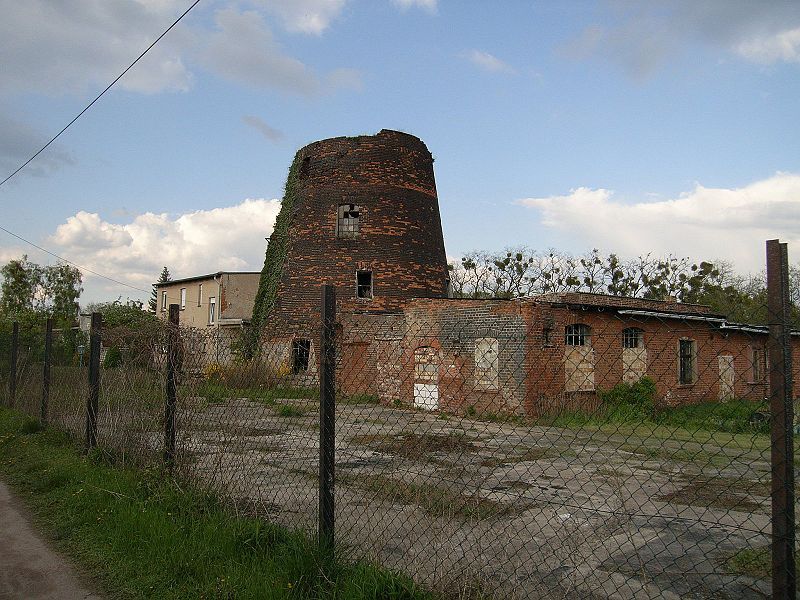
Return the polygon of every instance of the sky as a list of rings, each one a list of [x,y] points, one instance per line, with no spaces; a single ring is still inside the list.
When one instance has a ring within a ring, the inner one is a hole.
[[[260,270],[289,166],[297,149],[317,139],[395,129],[419,136],[432,152],[447,253],[452,259],[472,250],[494,251],[518,245],[580,254],[593,248],[627,257],[648,253],[730,261],[741,274],[763,270],[765,239],[788,241],[791,262],[800,257],[800,8],[797,1],[703,0],[642,1],[316,0],[202,0],[170,33],[44,153],[0,189],[0,226],[52,252],[125,285],[85,272],[83,302],[146,297],[164,265],[175,278],[226,270]],[[13,171],[77,114],[191,4],[190,0],[0,0],[0,180]],[[0,262],[25,255],[43,265],[56,259],[0,230]]]

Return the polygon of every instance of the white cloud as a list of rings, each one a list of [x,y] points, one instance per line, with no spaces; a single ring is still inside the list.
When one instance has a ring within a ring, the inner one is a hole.
[[[499,73],[514,73],[515,69],[503,61],[488,52],[473,49],[461,55],[477,67],[485,71]]]
[[[750,61],[765,64],[780,62],[800,62],[800,4],[794,0],[772,0],[768,2],[733,2],[729,0],[674,0],[667,4],[654,0],[644,0],[640,2],[617,2],[607,1],[603,24],[592,24],[565,47],[566,53],[576,58],[599,58],[619,66],[634,78],[641,79],[648,77],[670,58],[685,52],[693,51],[692,44],[699,44],[720,48]]]
[[[209,42],[201,52],[201,58],[204,64],[220,76],[238,82],[257,87],[269,87],[308,96],[318,93],[321,87],[320,81],[314,72],[300,61],[284,54],[260,14],[254,11],[239,12],[233,9],[224,9],[216,12],[215,17],[217,31],[211,34]]]
[[[435,13],[438,6],[438,0],[392,0],[394,4],[404,10],[406,10],[412,7],[419,7],[431,13]]]
[[[727,259],[742,271],[760,271],[764,263],[764,240],[778,237],[795,248],[800,247],[800,174],[779,173],[771,177],[737,189],[707,188],[700,185],[674,199],[646,202],[626,203],[614,198],[613,192],[604,189],[576,188],[566,195],[517,200],[518,204],[540,211],[543,226],[565,232],[571,241],[580,240],[581,249],[597,247],[629,256],[650,252],[690,256],[696,259]]]
[[[284,26],[289,31],[320,35],[341,12],[346,4],[346,0],[275,0],[265,1],[259,2],[269,11],[278,16]]]
[[[79,212],[62,223],[48,241],[56,252],[85,267],[147,291],[165,264],[175,278],[184,277],[224,270],[261,270],[267,238],[271,233],[280,205],[279,200],[247,199],[237,205],[187,213],[174,217],[167,214],[144,213],[135,216],[131,222],[123,224],[106,221],[95,213]],[[111,300],[117,295],[130,296],[132,291],[85,273],[85,300]]]
[[[742,56],[752,61],[767,64],[778,62],[800,62],[800,27],[794,29],[786,30],[770,36],[759,36],[743,41],[736,47],[736,51]]]
[[[281,131],[270,126],[259,117],[251,115],[247,115],[242,118],[243,122],[260,132],[264,137],[271,141],[281,141],[284,137],[284,133]]]
[[[88,89],[106,85],[162,32],[186,6],[182,1],[160,1],[107,2],[103,0],[67,3],[42,0],[8,3],[0,20],[0,53],[3,57],[3,68],[0,72],[0,89],[6,94],[30,91],[57,94],[68,92],[84,93]],[[120,87],[144,93],[153,93],[168,90],[187,90],[191,83],[191,77],[179,55],[181,43],[185,40],[180,25],[118,83]]]

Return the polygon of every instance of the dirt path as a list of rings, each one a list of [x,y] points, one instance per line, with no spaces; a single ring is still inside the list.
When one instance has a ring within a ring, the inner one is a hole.
[[[53,551],[39,534],[33,529],[20,505],[6,485],[0,482],[0,600],[21,599],[87,599],[98,600],[102,597],[86,589],[77,578],[74,568],[64,559]]]

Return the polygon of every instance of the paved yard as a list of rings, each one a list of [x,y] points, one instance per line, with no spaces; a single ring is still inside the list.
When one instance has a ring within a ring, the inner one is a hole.
[[[367,404],[342,404],[337,410],[336,449],[336,537],[353,556],[364,556],[466,597],[480,591],[504,598],[767,598],[768,582],[725,572],[721,563],[736,550],[769,543],[769,452],[730,443],[667,440],[593,431],[493,423]],[[184,402],[179,424],[180,469],[235,500],[238,505],[294,527],[316,531],[319,404],[311,400],[282,400],[273,406],[238,398],[218,405],[195,399]],[[161,438],[151,431],[150,440],[156,447]]]

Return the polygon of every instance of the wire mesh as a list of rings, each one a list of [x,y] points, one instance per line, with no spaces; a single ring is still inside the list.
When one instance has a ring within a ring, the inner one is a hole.
[[[319,391],[315,384],[316,379],[304,369],[292,368],[292,341],[265,344],[255,356],[246,359],[240,349],[242,330],[181,328],[182,360],[178,390],[177,447],[176,467],[180,473],[225,496],[239,509],[311,533],[317,527],[319,429],[318,418]],[[314,363],[313,351],[304,357],[307,366]]]
[[[779,366],[770,357],[767,327],[732,324],[701,306],[580,294],[566,294],[518,300],[414,299],[399,313],[340,312],[331,326],[335,341],[335,511],[337,551],[344,560],[366,559],[403,572],[450,598],[753,598],[770,596],[771,493],[770,378]],[[217,494],[237,510],[313,534],[319,528],[321,323],[273,321],[254,349],[242,327],[175,328],[161,320],[147,327],[103,327],[97,446],[129,464],[152,464],[161,460],[166,446],[165,383],[170,364],[175,370],[177,398],[175,476]],[[89,342],[85,331],[66,329],[54,331],[48,416],[50,423],[83,438],[86,433]],[[21,327],[17,367],[17,407],[38,418],[41,410],[43,326]],[[8,390],[7,333],[3,331],[0,357]],[[791,336],[796,356],[800,338]]]

